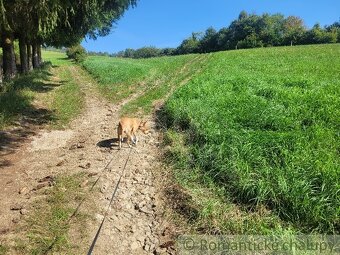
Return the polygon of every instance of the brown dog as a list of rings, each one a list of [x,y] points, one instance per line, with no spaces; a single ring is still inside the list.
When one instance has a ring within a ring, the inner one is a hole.
[[[117,130],[119,143],[119,149],[121,148],[121,144],[123,140],[123,135],[124,133],[127,137],[127,144],[131,147],[130,141],[131,143],[131,141],[135,144],[137,144],[138,139],[136,135],[137,131],[140,130],[144,133],[147,133],[148,129],[146,123],[148,122],[137,118],[134,118],[124,117],[120,119]]]

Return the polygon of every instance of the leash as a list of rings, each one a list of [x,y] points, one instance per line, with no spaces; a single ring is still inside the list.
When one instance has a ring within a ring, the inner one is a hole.
[[[88,192],[92,192],[92,191],[102,176],[104,172],[104,171],[108,169],[110,164],[111,164],[114,158],[114,156],[112,156],[110,160],[105,166],[102,170],[95,182],[92,185]],[[77,207],[70,217],[69,216],[68,223],[77,215],[77,214],[81,206],[84,202],[86,200],[87,196],[85,196],[78,205]],[[54,240],[49,247],[45,250],[43,254],[46,255],[54,246],[58,239],[54,239]],[[127,163],[127,161],[125,164],[125,168]],[[131,154],[131,151],[130,152]],[[130,157],[130,154],[129,155]]]
[[[132,148],[130,148],[130,150],[124,166],[120,174],[120,176],[112,194],[111,198],[110,203],[109,203],[103,218],[101,223],[92,242],[92,243],[88,252],[87,255],[91,255],[92,253],[99,236],[102,228],[104,224],[106,218],[108,214],[108,212],[114,200],[114,198],[116,194],[120,183],[123,176],[128,162],[131,154]]]
[[[110,165],[114,158],[114,156],[112,156],[111,159],[106,165],[103,169],[98,177],[95,182],[94,182],[89,190],[89,192],[92,192],[93,188],[95,187],[102,175],[105,170],[108,169],[109,164]],[[71,221],[73,217],[77,214],[81,206],[86,199],[86,197],[84,197],[80,203],[79,203],[77,207],[73,213],[70,217],[68,221],[69,222]]]

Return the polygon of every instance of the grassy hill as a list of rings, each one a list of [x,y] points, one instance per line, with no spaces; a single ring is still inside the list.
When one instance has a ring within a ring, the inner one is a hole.
[[[165,167],[160,167],[159,174],[162,178],[162,196],[166,196],[169,211],[165,210],[166,221],[177,223],[176,233],[197,234],[249,234],[278,236],[289,241],[294,234],[309,233],[340,234],[340,170],[339,166],[340,94],[340,44],[292,47],[266,48],[138,60],[97,57],[89,57],[83,64],[84,70],[60,53],[44,52],[44,59],[51,62],[27,75],[23,75],[4,85],[0,93],[0,129],[10,130],[2,134],[12,138],[11,126],[21,126],[28,132],[39,126],[45,129],[59,129],[68,128],[70,122],[89,104],[86,98],[94,92],[97,101],[92,102],[96,113],[100,113],[100,106],[95,88],[114,104],[126,101],[121,114],[142,116],[153,113],[159,127],[164,127],[163,151]],[[68,244],[70,222],[67,217],[83,189],[81,184],[86,175],[61,176],[49,192],[44,192],[43,200],[33,200],[40,205],[33,207],[25,221],[28,227],[20,228],[13,247],[18,253],[31,250],[35,254],[50,248],[51,243],[55,243],[55,252],[66,249],[78,249],[78,245]],[[55,161],[48,159],[40,165],[50,171]],[[13,245],[0,244],[0,253],[6,253]],[[78,158],[70,156],[75,163],[74,168],[79,170]],[[93,138],[93,147],[97,142],[97,138]],[[105,120],[108,125],[112,124],[110,120]],[[89,148],[87,156],[93,152]],[[68,194],[67,199],[61,193]]]
[[[177,91],[165,105],[165,114],[168,127],[185,131],[185,144],[189,148],[185,159],[190,167],[200,169],[202,174],[207,180],[224,189],[224,193],[233,201],[252,207],[264,206],[273,211],[283,219],[306,231],[316,229],[322,232],[339,232],[339,213],[340,205],[339,198],[340,178],[339,163],[340,71],[340,45],[290,47],[224,52],[214,54],[205,71]]]
[[[274,229],[291,228],[306,232],[315,231],[330,233],[339,233],[340,187],[339,155],[340,63],[340,44],[292,47],[268,48],[222,52],[206,55],[193,55],[139,60],[93,57],[87,59],[83,66],[99,81],[101,92],[115,103],[135,91],[140,90],[140,96],[127,105],[125,113],[140,114],[151,112],[153,101],[160,99],[179,87],[166,103],[161,118],[168,128],[166,141],[171,145],[168,154],[177,166],[176,175],[179,182],[191,192],[194,205],[198,207],[198,213],[195,217],[197,228],[214,228],[225,233],[265,233]],[[240,212],[236,218],[231,216],[236,211]]]
[[[168,58],[168,57],[135,60],[93,56],[88,58],[83,64],[84,68],[96,79],[99,85],[99,89],[103,95],[114,103],[118,102],[137,92],[140,96],[130,102],[125,106],[122,114],[126,113],[138,115],[142,115],[151,112],[153,108],[153,103],[157,100],[161,100],[177,87],[184,84],[191,77],[202,70],[207,60],[207,55],[203,56],[195,55],[185,55]]]

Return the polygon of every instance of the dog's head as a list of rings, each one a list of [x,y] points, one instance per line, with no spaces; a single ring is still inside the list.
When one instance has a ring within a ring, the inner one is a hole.
[[[149,131],[149,124],[148,126],[147,121],[143,121],[143,119],[140,123],[139,127],[137,128],[140,130],[145,134],[147,134]]]

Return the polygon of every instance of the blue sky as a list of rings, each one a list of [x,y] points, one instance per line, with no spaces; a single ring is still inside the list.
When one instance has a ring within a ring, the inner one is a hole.
[[[237,18],[239,13],[244,10],[250,13],[260,14],[267,13],[273,14],[277,13],[281,13],[287,16],[291,15],[298,16],[304,20],[307,27],[312,27],[315,23],[319,22],[322,26],[331,24],[340,19],[340,0],[236,0],[232,1],[228,0],[212,0],[208,1],[202,0],[139,0],[137,7],[129,9],[118,22],[109,36],[99,38],[95,41],[91,40],[84,41],[82,44],[87,50],[94,51],[105,51],[111,53],[130,48],[139,48],[145,46],[155,46],[160,48],[167,47],[176,47],[193,32],[200,32],[204,31],[211,26],[218,30],[222,27],[228,26],[230,22]]]

